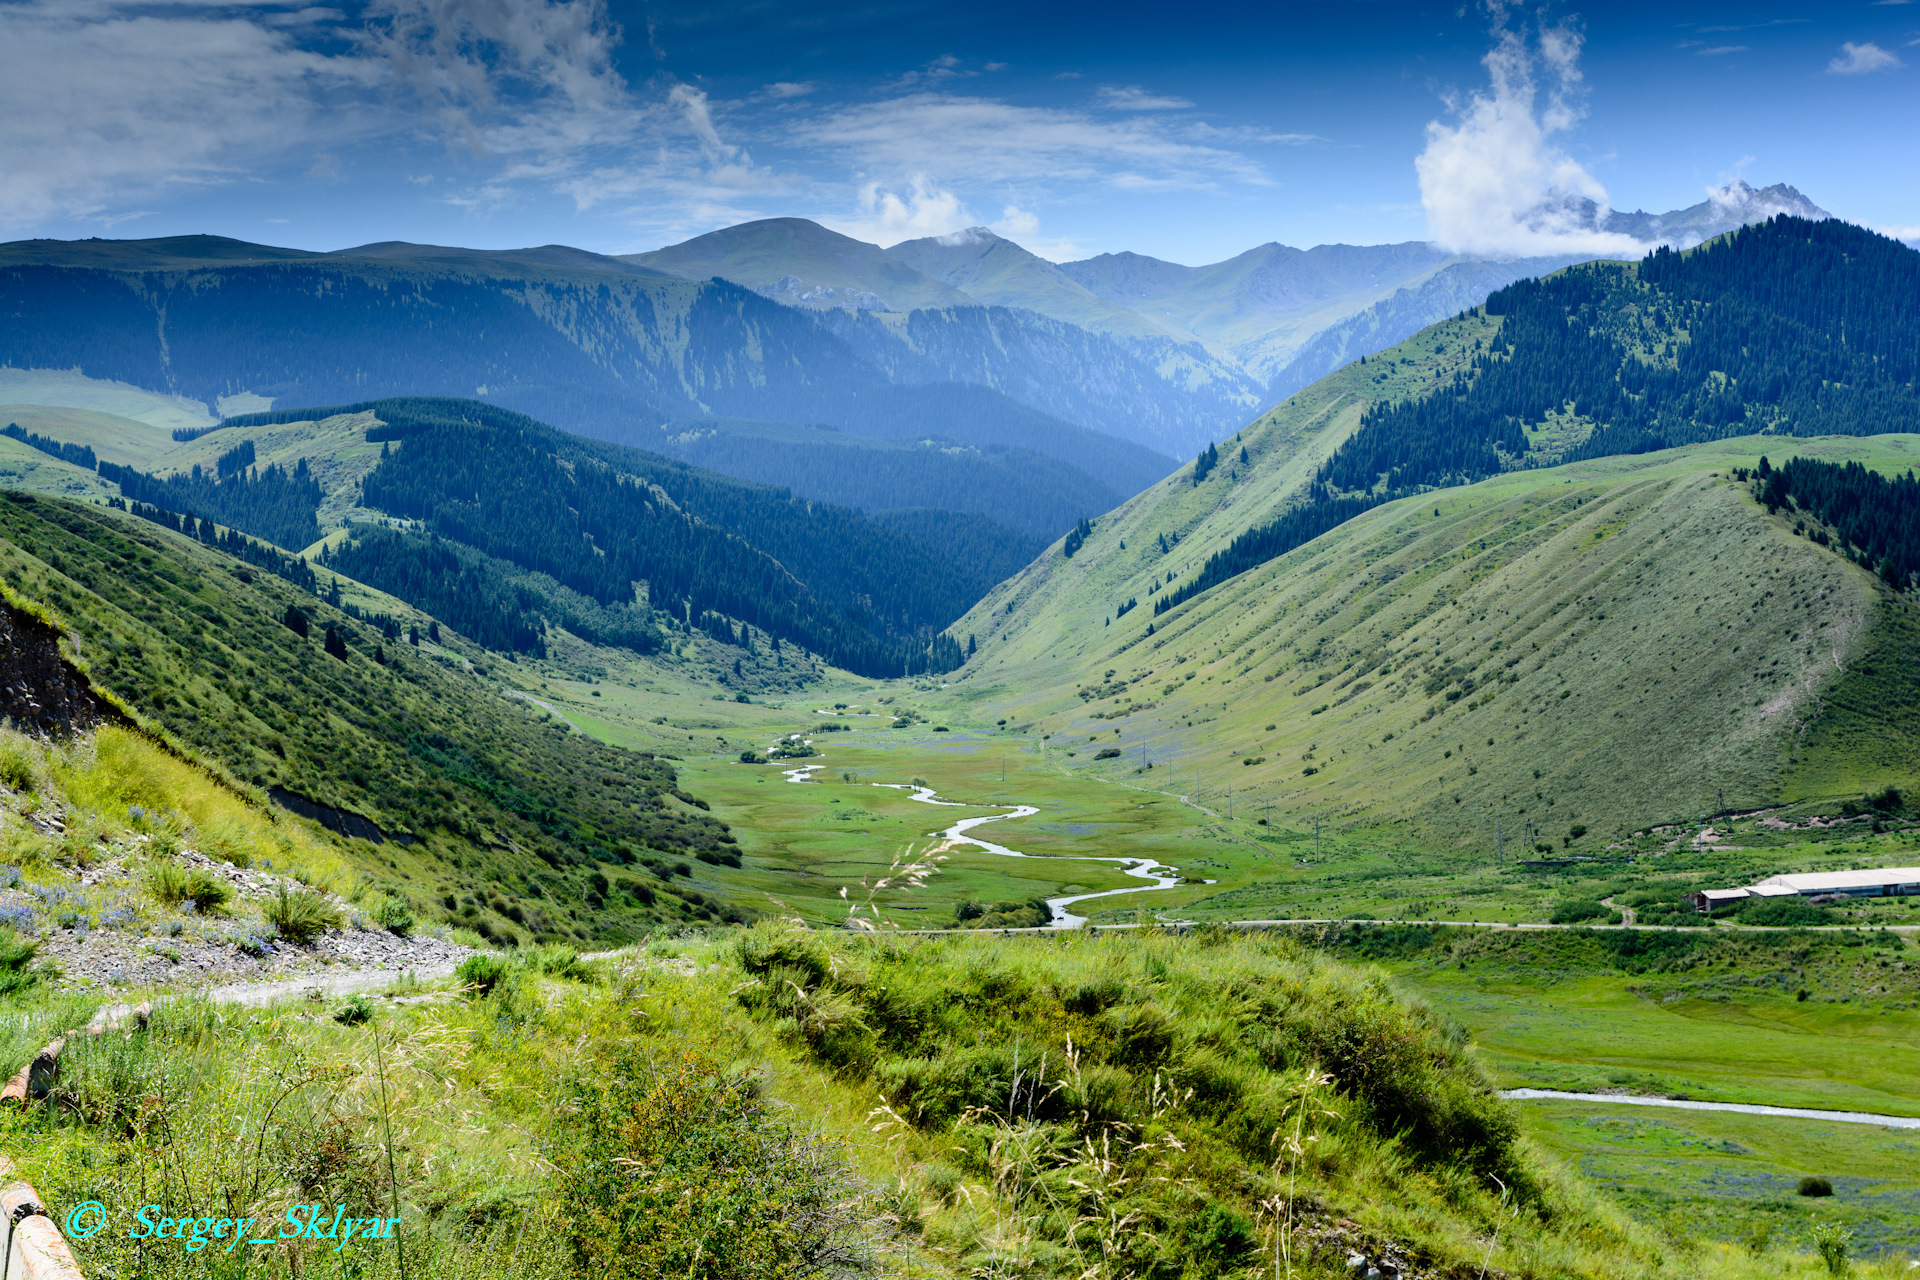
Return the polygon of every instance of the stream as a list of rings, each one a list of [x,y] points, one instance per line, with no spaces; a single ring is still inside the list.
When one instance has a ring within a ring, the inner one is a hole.
[[[1049,929],[1076,929],[1086,924],[1089,918],[1071,913],[1068,908],[1077,903],[1108,897],[1169,889],[1180,883],[1180,874],[1150,858],[1031,855],[969,835],[970,831],[986,823],[1038,814],[1036,806],[1022,804],[1008,807],[1007,812],[960,819],[934,836],[954,843],[965,844],[997,856],[1053,861],[1089,861],[1119,864],[1125,875],[1152,882],[1146,885],[1050,898],[1046,900],[1052,914]],[[933,788],[914,784],[874,784],[870,785],[911,791],[911,799],[925,804],[948,807],[983,807],[939,799]]]
[[[1556,1099],[1636,1106],[1723,1112],[1782,1117],[1815,1119],[1907,1129],[1920,1129],[1920,1118],[1850,1111],[1834,1111],[1749,1104],[1725,1103],[1635,1095],[1585,1093],[1543,1089],[1523,1088],[1503,1091],[1501,1096],[1510,1099]]]

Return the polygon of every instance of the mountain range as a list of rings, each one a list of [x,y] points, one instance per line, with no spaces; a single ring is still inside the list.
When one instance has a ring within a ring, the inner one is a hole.
[[[1258,247],[1227,261],[1194,268],[1126,252],[1055,265],[982,228],[880,248],[800,219],[773,219],[729,228],[651,253],[613,257],[557,245],[497,251],[385,242],[320,254],[198,235],[145,241],[22,241],[0,247],[0,365],[14,371],[68,371],[216,407],[313,405],[399,395],[471,395],[599,439],[654,448],[663,424],[723,418],[830,427],[872,439],[1028,449],[1084,473],[1083,481],[1124,497],[1342,362],[1385,347],[1510,283],[1575,259],[1467,260],[1433,245]],[[1783,209],[1825,217],[1793,188],[1735,184],[1701,205],[1665,214],[1604,214],[1607,227],[1691,243]],[[1011,527],[1063,528],[1059,514],[1009,500],[966,508]],[[898,494],[869,495],[877,510],[919,505],[930,476],[917,472]]]

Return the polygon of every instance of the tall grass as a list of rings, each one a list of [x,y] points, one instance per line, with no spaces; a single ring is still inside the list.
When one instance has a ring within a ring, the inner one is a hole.
[[[1217,934],[1017,939],[860,937],[765,924],[710,945],[684,938],[670,957],[633,956],[582,984],[564,955],[503,960],[488,993],[401,1007],[376,998],[346,1021],[324,1006],[245,1011],[186,999],[160,1007],[148,1028],[73,1042],[53,1097],[5,1122],[7,1144],[59,1216],[79,1201],[278,1220],[291,1204],[346,1204],[352,1216],[403,1217],[406,1274],[418,1278],[688,1276],[709,1280],[818,1275],[1282,1280],[1344,1276],[1348,1248],[1415,1259],[1430,1274],[1604,1280],[1683,1275],[1710,1280],[1811,1280],[1827,1272],[1806,1241],[1756,1241],[1749,1249],[1700,1243],[1635,1223],[1529,1143],[1453,1028],[1373,975],[1276,939]],[[399,1276],[399,1249],[383,1241],[285,1241],[255,1249],[248,1274]],[[237,1260],[127,1239],[123,1228],[75,1243],[87,1275],[238,1276]],[[13,1036],[24,1047],[60,1020],[52,1015]],[[1892,1277],[1898,1268],[1849,1260],[1856,1275]]]

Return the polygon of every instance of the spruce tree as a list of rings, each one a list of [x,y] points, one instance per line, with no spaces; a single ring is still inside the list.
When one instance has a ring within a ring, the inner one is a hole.
[[[344,640],[333,625],[329,624],[327,628],[324,644],[325,652],[334,658],[344,661],[348,658],[348,652]]]

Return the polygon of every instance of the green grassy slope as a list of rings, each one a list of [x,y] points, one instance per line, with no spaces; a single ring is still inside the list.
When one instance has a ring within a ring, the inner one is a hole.
[[[25,430],[67,443],[91,446],[99,458],[118,464],[146,467],[174,445],[167,430],[134,419],[95,410],[47,407],[33,404],[0,404],[0,422],[17,424]]]
[[[96,686],[259,797],[276,787],[371,820],[395,838],[377,846],[355,841],[362,860],[386,866],[429,911],[517,935],[615,937],[644,921],[707,913],[708,900],[684,885],[670,891],[671,867],[698,852],[729,858],[730,837],[683,792],[666,764],[571,733],[492,677],[493,657],[479,650],[388,643],[385,666],[374,660],[379,635],[278,579],[142,520],[92,507],[13,494],[0,503],[0,575],[15,598],[48,609],[67,633]],[[347,639],[344,662],[321,652],[322,635],[330,624]],[[307,612],[312,633],[303,639],[281,621],[290,604]],[[614,871],[613,892],[592,877]]]
[[[1317,469],[1355,430],[1365,409],[1378,400],[1405,397],[1465,366],[1464,345],[1497,331],[1499,319],[1471,316],[1438,326],[1388,352],[1337,371],[1275,407],[1220,446],[1220,466],[1195,486],[1191,463],[1099,519],[1089,551],[1068,559],[1058,541],[1021,574],[1000,585],[949,632],[974,635],[996,662],[1024,663],[1052,659],[1089,642],[1088,623],[1096,627],[1130,596],[1148,606],[1151,583],[1171,572],[1181,582],[1246,530],[1279,516],[1310,482]],[[1171,550],[1162,554],[1159,539],[1164,536]],[[1237,461],[1243,447],[1250,462]]]
[[[1636,1223],[1532,1140],[1448,1024],[1369,973],[1276,939],[1151,934],[1125,939],[861,940],[764,925],[733,939],[664,940],[601,965],[507,965],[492,993],[348,1005],[371,1025],[343,1025],[312,1007],[214,1011],[186,1000],[160,1005],[148,1028],[69,1044],[50,1105],[15,1112],[16,1157],[57,1220],[86,1200],[190,1215],[189,1193],[277,1223],[289,1177],[309,1202],[397,1205],[404,1238],[278,1242],[289,1273],[548,1280],[610,1274],[798,1277],[828,1247],[860,1260],[845,1273],[893,1277],[1145,1278],[1344,1277],[1352,1251],[1414,1280],[1487,1276],[1811,1280],[1823,1270],[1807,1250],[1808,1204],[1769,1248],[1743,1249],[1717,1223]],[[204,1276],[210,1267],[184,1248],[114,1230],[74,1242],[87,1275]],[[169,1127],[122,1123],[164,1085]],[[1905,1275],[1904,1250],[1857,1263],[1862,1280]],[[46,1005],[21,1009],[33,1031],[54,1020]]]
[[[1080,577],[1028,618],[993,598],[955,630],[977,626],[987,642],[965,674],[980,713],[1018,717],[1082,763],[1100,745],[1127,748],[1106,770],[1133,770],[1145,756],[1203,791],[1228,787],[1296,822],[1316,814],[1361,824],[1411,821],[1424,837],[1491,847],[1497,820],[1510,836],[1529,821],[1555,836],[1578,824],[1610,839],[1650,823],[1915,780],[1910,604],[1895,601],[1862,569],[1796,535],[1729,478],[1731,466],[1789,450],[1904,469],[1920,452],[1920,437],[1886,436],[1793,442],[1745,440],[1522,473],[1383,506],[1152,621],[1141,571],[1188,559],[1184,545],[1163,559],[1148,532],[1175,520],[1137,502],[1103,524],[1071,563],[1054,551],[1039,573]],[[1144,603],[1112,626],[1092,585],[1105,578]],[[1175,488],[1164,507],[1194,500]]]

